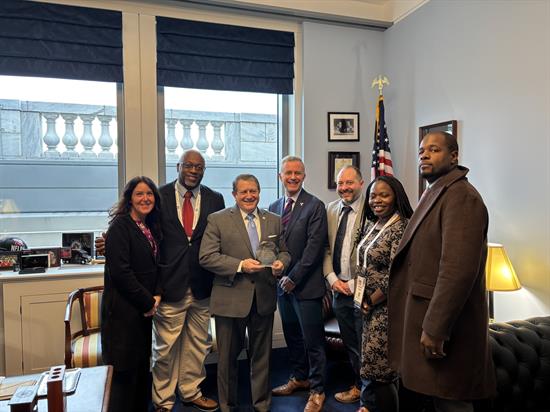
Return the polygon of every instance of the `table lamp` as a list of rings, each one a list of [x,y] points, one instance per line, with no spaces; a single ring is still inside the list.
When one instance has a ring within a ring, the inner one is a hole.
[[[489,315],[490,319],[494,319],[494,310],[493,291],[512,291],[521,289],[521,285],[509,258],[502,244],[490,243],[488,245],[488,252],[486,264],[486,287],[489,292]]]

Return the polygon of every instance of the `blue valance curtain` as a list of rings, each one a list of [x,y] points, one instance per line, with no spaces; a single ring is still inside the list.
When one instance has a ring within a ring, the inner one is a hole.
[[[102,81],[123,82],[122,64],[122,13],[89,8],[16,0],[0,0],[0,74],[77,79]]]
[[[261,92],[266,93],[293,94],[294,62],[294,33],[221,24],[157,17],[157,81],[160,86],[168,86],[207,89]]]

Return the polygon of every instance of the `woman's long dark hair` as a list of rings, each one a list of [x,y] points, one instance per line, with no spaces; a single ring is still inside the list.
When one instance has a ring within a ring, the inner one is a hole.
[[[128,181],[123,190],[121,197],[109,212],[109,224],[111,224],[117,217],[129,214],[131,209],[131,199],[133,191],[139,183],[145,183],[153,192],[155,200],[155,204],[153,209],[146,217],[145,222],[151,231],[156,240],[161,240],[160,217],[160,213],[161,201],[158,189],[154,182],[149,178],[145,176],[137,176]]]
[[[409,219],[413,215],[413,210],[411,206],[407,195],[400,181],[396,178],[392,176],[378,176],[367,186],[366,193],[358,236],[359,240],[363,236],[367,219],[373,222],[378,219],[370,207],[369,202],[370,194],[372,187],[376,182],[381,181],[389,185],[395,196],[395,211],[402,217]]]

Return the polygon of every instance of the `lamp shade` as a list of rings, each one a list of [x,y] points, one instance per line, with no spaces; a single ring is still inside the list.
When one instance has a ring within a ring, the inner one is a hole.
[[[488,253],[486,265],[486,288],[490,291],[511,291],[520,289],[521,285],[509,258],[502,244],[488,243]]]

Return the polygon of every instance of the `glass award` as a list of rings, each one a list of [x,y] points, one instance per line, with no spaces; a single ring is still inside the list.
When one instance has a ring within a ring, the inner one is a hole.
[[[277,258],[279,251],[278,246],[272,241],[262,241],[259,245],[256,251],[256,259],[265,267],[271,267],[273,263]]]

